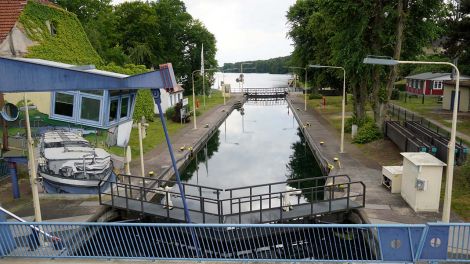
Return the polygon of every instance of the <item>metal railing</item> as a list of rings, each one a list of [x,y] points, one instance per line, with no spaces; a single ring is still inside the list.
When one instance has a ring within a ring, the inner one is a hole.
[[[408,262],[427,261],[432,262],[451,261],[470,262],[470,247],[469,243],[470,223],[452,224],[383,225],[319,224],[276,225],[272,224],[242,225],[213,224],[209,225],[194,224],[102,223],[56,223],[50,222],[34,223],[0,222],[0,258],[55,258],[104,259],[185,260],[202,261],[207,260],[230,261],[280,261],[313,262],[335,261],[342,262],[356,261],[379,262]],[[31,226],[62,239],[58,240],[35,239],[35,230]]]
[[[184,183],[183,188],[191,217],[196,223],[252,223],[275,222],[307,216],[327,214],[339,211],[347,211],[365,206],[365,198],[366,186],[361,182],[354,182],[346,175],[336,175],[292,180],[227,189],[226,190]],[[181,203],[181,193],[173,188],[164,188],[173,186],[175,182],[136,176],[120,175],[121,182],[109,182],[111,188],[99,192],[99,202],[112,207],[183,221],[187,220],[177,211],[185,209]],[[284,213],[291,209],[295,209],[295,213]]]
[[[432,131],[434,131],[441,136],[446,139],[450,139],[450,131],[445,130],[440,127],[433,122],[427,119],[422,116],[408,110],[402,107],[390,103],[388,108],[389,114],[390,112],[391,118],[395,117],[397,121],[415,121],[419,122],[422,126],[427,128]],[[457,144],[464,145],[462,138],[456,137]]]

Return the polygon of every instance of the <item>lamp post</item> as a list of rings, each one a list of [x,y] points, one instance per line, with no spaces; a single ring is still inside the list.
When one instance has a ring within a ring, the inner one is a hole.
[[[314,65],[310,65],[307,67],[314,68],[323,68],[342,69],[343,71],[343,86],[342,105],[342,112],[341,131],[341,132],[340,153],[344,153],[344,141],[345,121],[345,114],[346,94],[346,72],[344,68],[345,67],[334,66]]]
[[[196,101],[194,86],[194,74],[198,72],[201,72],[201,70],[196,70],[192,72],[192,86],[193,104],[193,117],[194,129],[197,129],[196,118],[196,108],[195,99]],[[213,68],[212,68],[210,69],[205,69],[205,71],[218,70]]]
[[[242,92],[243,94],[244,76],[243,78],[242,76],[243,74],[243,65],[250,65],[254,64],[249,62],[247,63],[241,63],[241,69],[240,67],[241,71],[241,75],[240,78],[241,76],[242,78],[241,82],[242,81],[241,83],[242,87]]]
[[[301,67],[291,66],[286,68],[299,69],[301,69],[305,71],[305,76],[304,99],[304,111],[307,111],[307,76],[308,68],[306,67]]]
[[[457,117],[459,101],[459,87],[460,73],[456,65],[448,62],[439,62],[417,61],[405,61],[395,60],[388,57],[373,57],[371,56],[364,59],[363,63],[367,64],[384,65],[394,66],[400,64],[423,64],[446,65],[453,67],[456,73],[455,92],[453,109],[452,120],[451,134],[448,146],[448,154],[446,176],[446,182],[442,221],[448,223],[450,219],[451,203],[452,192],[453,178],[454,162],[455,156],[455,141],[456,135]]]

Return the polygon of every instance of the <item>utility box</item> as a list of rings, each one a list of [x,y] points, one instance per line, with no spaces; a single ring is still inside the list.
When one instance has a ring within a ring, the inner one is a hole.
[[[417,152],[404,152],[400,154],[404,157],[403,162],[403,171],[401,189],[401,195],[415,212],[439,212],[439,207],[440,193],[443,167],[447,165],[429,153]]]
[[[403,166],[383,166],[382,169],[382,173],[383,177],[382,182],[383,185],[391,190],[391,193],[401,193],[402,176],[403,172]]]

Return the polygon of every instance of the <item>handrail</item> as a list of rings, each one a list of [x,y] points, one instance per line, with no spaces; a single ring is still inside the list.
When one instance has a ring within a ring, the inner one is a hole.
[[[56,236],[51,235],[38,228],[32,224],[28,226],[32,227],[31,228],[49,238],[53,241],[60,241],[60,238]],[[11,212],[0,206],[0,211],[1,211],[6,214],[13,218],[19,222],[24,223],[25,223],[29,222],[25,220]]]
[[[31,258],[52,258],[101,259],[105,260],[124,259],[198,261],[227,261],[306,262],[325,262],[329,261],[352,262],[392,262],[397,263],[436,262],[470,262],[470,245],[469,241],[470,223],[386,224],[188,224],[162,223],[121,223],[21,222],[0,222],[0,255],[1,259],[16,258],[22,259]],[[59,246],[47,243],[39,247],[31,248],[29,239],[25,238],[31,234],[30,225],[54,232],[61,232],[64,236]],[[196,240],[189,239],[193,230]]]
[[[331,176],[326,176],[314,177],[299,179],[289,179],[286,181],[282,181],[269,183],[263,184],[254,185],[238,187],[225,189],[225,191],[227,191],[253,188],[262,187],[271,185],[295,183],[296,182],[302,182],[312,180],[317,180],[333,178],[342,177],[346,177],[350,183],[351,179],[350,176],[346,175],[329,175]]]

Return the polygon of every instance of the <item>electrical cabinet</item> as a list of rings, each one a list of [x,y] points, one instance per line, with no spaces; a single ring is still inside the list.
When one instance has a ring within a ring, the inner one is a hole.
[[[405,152],[400,154],[403,156],[403,170],[401,188],[401,195],[414,211],[419,212],[439,212],[439,205],[443,167],[447,165],[429,153],[417,152]]]

